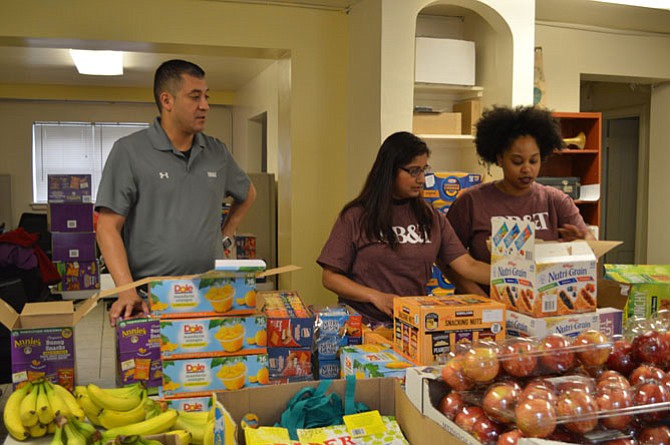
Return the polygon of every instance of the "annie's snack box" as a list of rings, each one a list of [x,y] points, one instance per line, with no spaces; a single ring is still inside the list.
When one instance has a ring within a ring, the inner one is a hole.
[[[48,206],[48,215],[49,231],[54,232],[94,232],[93,215],[93,203],[50,203]]]
[[[670,265],[649,265],[605,264],[605,278],[618,285],[618,293],[626,298],[626,303],[624,309],[624,320],[633,317],[648,318],[657,311],[670,309]]]
[[[26,303],[19,315],[8,303],[0,300],[0,322],[10,330],[12,379],[15,389],[24,382],[44,378],[72,390],[76,383],[76,376],[74,326],[96,306],[99,296],[95,295],[75,306],[72,300],[64,301],[33,303]]]
[[[482,339],[497,341],[505,339],[505,305],[482,296],[474,295],[455,295],[451,296],[426,296],[394,298],[394,349],[416,364],[429,365],[437,363],[457,345],[461,342],[472,342]]]
[[[426,175],[423,193],[424,200],[440,211],[446,214],[450,206],[456,199],[462,190],[482,182],[482,178],[481,174],[453,171],[448,171],[444,172],[436,172]]]
[[[152,317],[140,317],[142,318],[121,319],[117,322],[116,329],[116,382],[118,386],[123,386],[142,381],[147,388],[158,388],[162,383],[162,369],[160,351],[161,343],[159,319]]]
[[[313,342],[314,316],[302,299],[297,291],[265,291],[260,293],[263,303],[262,313],[267,317],[267,341],[268,347],[300,348],[311,347]]]
[[[204,274],[181,277],[172,277],[161,280],[151,281],[149,288],[149,301],[152,314],[161,318],[200,317],[217,316],[222,314],[233,315],[250,315],[256,311],[256,277],[265,270],[265,262],[261,260],[237,260],[229,261],[217,260],[215,269]]]
[[[161,354],[164,359],[171,359],[258,354],[266,353],[267,337],[267,323],[264,315],[252,315],[250,316],[228,316],[180,319],[164,319],[160,320]]]
[[[72,291],[96,289],[100,289],[100,273],[97,259],[92,261],[72,261],[62,262],[56,261],[53,263],[61,276],[61,281],[56,288],[57,291]]]
[[[47,179],[48,185],[48,194],[47,199],[49,203],[91,203],[92,189],[91,174],[49,174]]]
[[[415,365],[392,349],[384,346],[367,344],[369,345],[358,345],[343,347],[340,352],[341,377],[354,376],[358,379],[362,379],[382,377],[391,377],[404,379],[406,369]]]
[[[52,232],[52,257],[53,261],[61,261],[65,262],[76,261],[93,261],[97,259],[95,233],[93,232]]]
[[[159,395],[166,398],[183,397],[196,397],[209,395],[214,391],[238,390],[242,388],[270,384],[267,354],[227,357],[203,358],[176,360],[163,360],[163,384],[159,391]]]
[[[609,241],[535,242],[536,222],[511,218],[493,217],[492,222],[491,253],[491,283],[490,294],[492,299],[504,303],[510,310],[536,317],[563,315],[595,311],[596,307],[597,258],[620,243]]]

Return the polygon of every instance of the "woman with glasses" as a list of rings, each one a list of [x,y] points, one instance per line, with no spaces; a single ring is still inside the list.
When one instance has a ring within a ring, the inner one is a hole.
[[[535,222],[537,239],[554,240],[594,239],[572,199],[560,190],[535,182],[543,161],[556,149],[564,146],[559,122],[546,110],[529,106],[520,106],[515,108],[494,107],[485,111],[476,125],[475,145],[479,156],[485,164],[502,167],[503,178],[465,189],[449,209],[447,217],[461,241],[475,259],[490,263],[490,252],[486,242],[491,235],[491,218],[495,216],[514,217]],[[459,292],[481,292],[481,288],[471,281],[463,278],[457,271],[447,274]]]
[[[392,322],[393,297],[425,295],[433,264],[437,263],[443,270],[448,266],[474,282],[488,284],[490,276],[490,266],[471,257],[456,236],[446,218],[422,199],[422,191],[426,174],[429,170],[428,161],[430,150],[422,140],[409,132],[397,132],[384,141],[360,194],[343,208],[317,261],[323,268],[322,278],[324,286],[338,295],[340,302],[345,303],[357,310],[372,324],[388,324]]]

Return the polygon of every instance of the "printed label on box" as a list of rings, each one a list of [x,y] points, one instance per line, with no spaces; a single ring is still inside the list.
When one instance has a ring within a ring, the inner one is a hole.
[[[41,378],[45,378],[70,390],[74,390],[75,374],[76,367],[75,359],[74,330],[70,327],[60,328],[20,329],[11,332],[11,360],[12,378],[15,389],[27,380],[32,381]]]

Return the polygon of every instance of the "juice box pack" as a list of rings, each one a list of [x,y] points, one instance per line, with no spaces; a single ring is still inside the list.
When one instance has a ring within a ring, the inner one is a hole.
[[[251,315],[249,316],[228,316],[180,319],[161,319],[160,324],[160,333],[162,341],[161,354],[164,359],[171,359],[257,354],[266,353],[267,337],[267,323],[264,315]]]
[[[261,295],[263,302],[263,313],[267,318],[267,335],[268,347],[293,347],[298,348],[311,347],[313,342],[314,317],[312,313],[302,300],[297,291],[263,291]]]
[[[426,296],[394,298],[394,349],[416,364],[423,365],[438,364],[459,342],[474,342],[481,339],[488,339],[499,342],[505,338],[505,305],[479,295],[454,295],[452,296]]]
[[[265,262],[261,260],[237,260],[224,263],[217,259],[217,268],[201,275],[153,281],[149,287],[150,292],[149,301],[152,314],[161,318],[174,318],[218,316],[223,314],[230,315],[250,315],[256,311],[256,279],[258,274],[265,270]]]
[[[406,369],[415,365],[392,349],[384,346],[374,345],[355,345],[351,346],[343,347],[340,352],[341,377],[352,375],[359,379],[386,377],[392,377],[404,379]]]
[[[159,391],[159,395],[166,398],[185,397],[197,397],[210,395],[214,391],[238,390],[243,388],[270,384],[267,354],[242,356],[186,359],[178,360],[163,360],[163,384]]]
[[[161,344],[159,320],[151,317],[143,318],[120,319],[117,323],[116,330],[116,348],[117,364],[116,381],[118,386],[123,386],[138,382],[143,382],[147,388],[158,388],[162,383],[162,369],[160,352]]]
[[[658,311],[670,309],[670,265],[635,265],[605,264],[605,278],[619,284],[619,292],[627,297],[624,312],[624,318],[634,317],[647,318]]]

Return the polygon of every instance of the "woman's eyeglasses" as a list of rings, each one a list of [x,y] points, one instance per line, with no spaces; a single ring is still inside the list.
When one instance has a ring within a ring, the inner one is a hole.
[[[432,172],[431,168],[428,164],[424,167],[416,167],[418,166],[408,168],[402,167],[397,167],[400,169],[406,172],[415,178],[422,174],[426,175]]]

